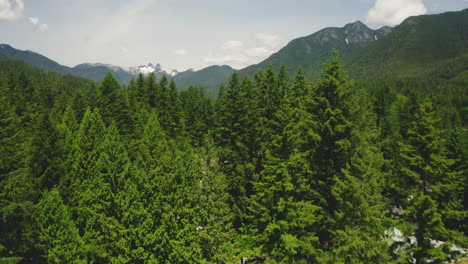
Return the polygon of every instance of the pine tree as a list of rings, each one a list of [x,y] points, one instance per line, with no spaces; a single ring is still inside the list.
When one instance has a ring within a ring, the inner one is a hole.
[[[80,190],[83,186],[83,182],[89,181],[92,176],[98,174],[98,172],[93,170],[102,150],[101,145],[104,140],[105,134],[102,132],[106,130],[106,127],[97,109],[93,111],[88,109],[85,114],[74,137],[70,147],[72,151],[69,153],[71,164],[68,165],[69,169],[68,174],[61,178],[59,188],[65,203],[70,206],[72,210],[79,206],[80,198]],[[82,228],[82,226],[78,226],[78,228]]]
[[[30,150],[28,161],[32,176],[37,181],[38,189],[42,190],[49,189],[58,184],[60,176],[59,173],[60,172],[59,168],[61,161],[60,154],[61,156],[60,150],[58,134],[54,124],[51,122],[49,114],[45,113],[38,118],[34,128],[32,140],[28,149]]]
[[[182,104],[181,103],[176,85],[172,78],[168,92],[168,96],[170,108],[169,109],[170,120],[170,124],[168,128],[168,134],[172,136],[172,137],[181,136],[183,132],[185,125],[185,118],[183,114]]]
[[[180,95],[181,101],[184,111],[184,115],[186,119],[185,132],[190,139],[191,143],[197,146],[202,146],[205,136],[208,132],[208,125],[206,122],[207,114],[204,108],[204,99],[200,91],[195,87],[189,87],[186,91],[182,91]]]
[[[220,164],[216,151],[214,149],[214,144],[210,138],[206,143],[207,147],[205,152],[200,155],[201,163],[199,167],[198,189],[196,190],[198,194],[198,200],[197,204],[199,208],[197,211],[199,224],[196,228],[197,233],[197,240],[201,249],[201,257],[208,262],[234,262],[233,255],[233,239],[235,234],[232,225],[232,212],[228,205],[227,182],[225,176],[221,171]]]
[[[216,126],[215,135],[217,140],[216,142],[219,148],[219,156],[223,164],[222,171],[227,175],[227,180],[228,184],[227,189],[231,197],[230,202],[236,213],[235,226],[240,226],[246,209],[245,200],[246,195],[249,195],[252,189],[251,183],[253,172],[254,163],[253,159],[255,126],[254,126],[256,119],[252,118],[253,112],[252,102],[253,103],[251,82],[247,79],[241,84],[237,71],[232,76],[227,90],[225,94],[221,94],[217,101],[216,118]]]
[[[381,202],[380,187],[384,176],[380,173],[383,162],[379,149],[375,147],[376,135],[375,119],[371,113],[371,107],[365,100],[365,94],[356,95],[358,91],[352,92],[351,85],[343,71],[338,56],[334,54],[325,67],[320,80],[315,91],[315,104],[314,111],[317,116],[318,125],[317,130],[320,140],[315,152],[311,165],[315,175],[312,186],[318,194],[317,201],[322,210],[322,219],[318,232],[322,248],[328,251],[320,258],[321,262],[346,263],[383,263],[387,261],[386,254],[386,243],[381,241],[381,234],[385,231],[384,206]],[[363,101],[355,101],[359,97]]]
[[[312,173],[309,160],[314,152],[314,146],[320,141],[314,130],[316,126],[313,120],[313,116],[308,110],[309,105],[307,84],[305,82],[303,73],[300,68],[295,79],[295,85],[287,93],[281,108],[276,114],[279,125],[279,134],[274,134],[271,149],[267,154],[265,162],[265,167],[254,184],[254,194],[251,198],[250,213],[250,224],[247,230],[255,246],[253,253],[257,256],[267,256],[276,262],[283,263],[315,263],[320,254],[319,241],[316,231],[316,226],[320,221],[319,207],[314,205],[314,191],[311,187]]]
[[[382,154],[378,146],[378,135],[376,127],[376,118],[369,100],[365,93],[359,95],[354,103],[358,107],[351,116],[352,126],[350,141],[353,147],[352,155],[347,162],[346,168],[342,169],[340,177],[335,178],[335,184],[331,190],[333,196],[337,203],[333,215],[333,223],[330,229],[332,250],[324,256],[323,262],[346,263],[388,263],[389,244],[382,239],[382,235],[389,227],[391,222],[386,217],[386,205],[381,194],[384,181],[384,176],[382,169],[384,162]]]
[[[163,91],[163,99],[161,111],[159,113],[159,119],[161,126],[166,132],[169,136],[174,137],[181,136],[185,125],[182,106],[175,83],[172,79],[168,88],[166,87],[167,81],[166,77],[164,76],[160,83]]]
[[[5,98],[3,92],[0,96],[0,205],[0,249],[1,247],[0,258],[1,261],[13,261],[23,259],[30,262],[33,255],[38,251],[34,249],[34,222],[32,218],[34,210],[32,201],[38,197],[38,192],[29,172],[26,160],[26,153],[19,150],[26,149],[27,143],[27,133],[21,123],[21,118],[16,115],[12,104],[11,98]],[[5,88],[0,86],[1,90]]]
[[[135,159],[132,164],[131,171],[133,185],[128,185],[127,192],[137,194],[132,196],[123,219],[123,223],[128,226],[131,233],[135,238],[133,242],[136,248],[141,248],[140,255],[150,261],[157,262],[157,259],[166,256],[164,245],[162,243],[163,238],[158,230],[159,230],[162,220],[161,216],[163,212],[163,195],[164,187],[167,186],[164,175],[167,171],[164,165],[169,164],[172,157],[169,153],[169,147],[167,137],[159,124],[156,111],[154,109],[146,121],[144,130],[136,148]]]
[[[453,239],[457,233],[450,232],[446,229],[439,212],[445,215],[453,215],[458,210],[464,210],[457,206],[453,207],[447,196],[457,188],[457,181],[459,177],[448,170],[454,161],[447,158],[443,140],[440,135],[440,131],[435,125],[434,115],[430,102],[418,105],[407,133],[408,139],[406,143],[400,143],[401,155],[404,162],[400,173],[399,192],[405,194],[407,198],[403,207],[408,210],[406,216],[414,225],[417,247],[411,250],[416,263],[426,263],[430,258],[439,261],[446,260],[446,256],[439,248],[435,248],[428,239]]]
[[[267,69],[265,76],[261,82],[258,94],[256,109],[258,120],[256,120],[257,124],[257,140],[259,145],[258,149],[256,165],[255,166],[255,172],[258,173],[263,169],[265,157],[266,159],[266,154],[270,147],[273,136],[277,131],[275,131],[276,124],[275,123],[275,115],[280,103],[280,91],[278,85],[277,78],[274,72],[272,64]]]
[[[280,90],[280,96],[282,100],[289,92],[290,86],[290,78],[286,68],[284,65],[282,65],[278,74],[278,86]]]
[[[337,203],[332,193],[332,188],[335,184],[338,178],[342,176],[341,170],[346,168],[346,164],[349,160],[351,156],[351,124],[349,119],[351,114],[351,95],[350,84],[342,71],[342,67],[336,54],[324,66],[321,80],[318,83],[314,95],[316,103],[315,111],[318,124],[317,132],[321,139],[320,143],[317,147],[313,160],[316,176],[314,189],[320,193],[318,203],[324,210],[329,220],[333,217],[333,213],[336,208]],[[329,223],[323,225],[324,228],[321,233],[321,242],[325,244],[329,241],[329,232],[330,228]]]
[[[162,91],[160,87],[156,82],[156,77],[154,73],[150,73],[146,79],[145,82],[145,88],[147,95],[146,101],[147,100],[150,107],[160,109],[161,102],[162,98]]]
[[[54,189],[46,193],[37,205],[38,210],[36,217],[39,244],[36,246],[44,252],[43,261],[49,263],[87,263],[84,259],[83,250],[85,246],[73,221],[69,209],[63,202],[58,191]]]
[[[135,83],[135,97],[136,103],[145,105],[147,98],[146,99],[145,83],[145,79],[142,73],[139,73],[138,77]]]
[[[100,89],[99,106],[101,115],[104,122],[108,127],[112,122],[116,122],[117,125],[122,134],[129,134],[131,130],[132,125],[129,113],[128,105],[122,93],[119,85],[117,81],[110,72],[104,77],[104,78],[100,85]]]

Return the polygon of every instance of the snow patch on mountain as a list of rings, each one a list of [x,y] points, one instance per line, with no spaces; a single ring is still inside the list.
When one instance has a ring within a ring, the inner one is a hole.
[[[122,67],[114,65],[109,64],[97,63],[85,63],[87,64],[83,64],[93,67],[105,67],[109,69],[114,72],[122,71],[132,74],[130,75],[138,76],[140,73],[146,76],[150,74],[151,73],[153,73],[157,75],[166,75],[172,77],[179,73],[178,72],[178,71],[174,69],[166,69],[162,68],[160,64],[153,65],[152,63],[148,63],[147,65],[143,65],[131,67]]]
[[[144,75],[147,75],[151,73],[168,75],[169,76],[175,76],[178,72],[177,70],[173,69],[166,69],[162,68],[160,64],[153,65],[152,63],[148,63],[147,65],[142,65],[134,67],[129,67],[125,68],[125,70],[133,75],[137,75],[141,73]]]

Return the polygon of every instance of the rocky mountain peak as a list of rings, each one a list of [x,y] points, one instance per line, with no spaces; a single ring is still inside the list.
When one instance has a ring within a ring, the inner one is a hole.
[[[6,44],[0,44],[0,48],[5,49],[12,49],[12,47],[10,45]]]
[[[360,31],[366,30],[370,30],[365,24],[358,20],[356,22],[352,23],[346,24],[344,28],[346,30],[362,30]]]

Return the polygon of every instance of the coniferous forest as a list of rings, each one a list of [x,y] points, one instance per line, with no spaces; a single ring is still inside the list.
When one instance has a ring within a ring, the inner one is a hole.
[[[284,67],[277,73],[271,67],[257,72],[254,78],[242,77],[235,72],[216,98],[205,95],[203,90],[195,87],[180,91],[170,78],[141,75],[127,86],[121,86],[110,73],[99,84],[76,77],[44,72],[18,61],[6,60],[0,64],[0,263],[377,263],[445,263],[462,258],[468,245],[467,194],[468,145],[467,128],[468,83],[466,78],[450,79],[386,79],[359,81],[349,79],[337,55],[331,55],[318,81],[310,82],[299,67],[295,76],[290,76]]]

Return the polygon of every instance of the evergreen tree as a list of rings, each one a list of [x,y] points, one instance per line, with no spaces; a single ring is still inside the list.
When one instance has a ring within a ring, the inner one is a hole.
[[[399,191],[407,196],[404,206],[408,211],[405,215],[414,225],[417,247],[411,250],[416,263],[426,263],[430,258],[439,261],[445,260],[446,256],[440,248],[436,248],[430,243],[430,239],[452,239],[456,237],[456,233],[450,232],[445,228],[441,215],[454,215],[459,210],[463,210],[460,205],[450,199],[451,192],[457,192],[457,183],[459,176],[449,171],[449,167],[453,164],[453,160],[447,159],[443,140],[440,135],[440,131],[435,125],[434,115],[430,102],[418,105],[409,129],[407,133],[408,137],[407,143],[400,143],[402,160],[406,161],[401,169]]]
[[[382,239],[382,235],[389,227],[391,223],[386,217],[386,205],[381,194],[384,180],[384,175],[382,168],[384,161],[378,145],[378,135],[376,127],[376,118],[372,111],[372,106],[369,99],[362,93],[353,104],[359,106],[350,118],[352,122],[351,134],[349,139],[353,147],[353,152],[345,167],[341,171],[342,175],[335,177],[335,183],[332,187],[331,191],[334,198],[337,203],[333,215],[332,225],[330,229],[332,250],[323,256],[322,262],[345,263],[388,263],[389,244]]]
[[[61,161],[60,157],[59,140],[57,131],[54,124],[51,122],[48,112],[39,117],[34,127],[33,136],[30,146],[28,148],[30,151],[28,161],[32,176],[37,181],[38,189],[40,190],[49,189],[58,184],[60,176],[60,172],[59,168]]]
[[[205,136],[208,132],[207,115],[204,103],[204,99],[200,91],[195,87],[189,87],[187,91],[182,91],[180,95],[181,101],[184,111],[184,115],[186,119],[185,133],[189,137],[191,142],[196,146],[202,146]]]
[[[150,107],[160,109],[161,105],[162,95],[162,91],[160,87],[156,82],[156,77],[154,73],[150,73],[146,79],[145,82],[145,88],[147,95],[146,101],[147,100]]]
[[[174,81],[163,76],[158,83],[154,74],[140,75],[125,88],[109,73],[100,84],[76,77],[44,72],[0,55],[0,263],[234,263],[239,261],[277,263],[443,263],[460,258],[458,248],[467,248],[467,135],[463,129],[466,122],[467,86],[461,75],[448,81],[392,78],[349,82],[336,55],[326,63],[320,80],[316,84],[308,83],[301,68],[291,80],[285,66],[275,73],[272,66],[256,73],[252,80],[234,73],[226,88],[222,87],[213,109],[212,100],[199,88],[192,87],[179,93]],[[397,232],[388,237],[393,227],[402,230],[407,241],[401,242]]]
[[[169,101],[168,102],[170,107],[169,110],[169,120],[170,120],[168,128],[168,134],[174,137],[182,135],[185,125],[185,118],[183,112],[182,106],[176,86],[174,81],[172,78],[169,88],[167,97]]]
[[[184,122],[183,111],[181,102],[178,93],[175,82],[172,79],[168,88],[166,87],[167,83],[167,79],[164,75],[160,83],[163,93],[163,101],[161,109],[159,113],[159,119],[161,126],[166,132],[166,133],[172,137],[180,136],[182,134],[184,127]]]
[[[129,113],[128,105],[121,91],[118,83],[111,73],[108,73],[104,78],[100,86],[100,92],[99,105],[100,111],[102,118],[106,125],[109,125],[113,122],[115,122],[122,134],[126,134],[130,133],[132,124]]]
[[[383,176],[380,171],[382,167],[382,159],[379,149],[375,147],[376,135],[375,119],[371,113],[371,106],[366,102],[364,94],[356,97],[357,91],[353,94],[351,90],[351,84],[343,72],[338,56],[334,54],[325,67],[320,80],[315,91],[316,106],[314,111],[317,115],[318,126],[317,130],[320,140],[315,151],[312,167],[315,175],[312,186],[318,192],[318,204],[322,209],[323,217],[318,232],[322,248],[328,251],[321,258],[321,262],[348,263],[383,263],[387,261],[386,254],[386,244],[381,241],[381,235],[385,230],[384,207],[381,201],[380,192]],[[362,98],[356,102],[355,98]]]
[[[83,254],[85,245],[81,239],[78,230],[74,224],[67,206],[63,202],[58,191],[54,189],[52,191],[46,192],[37,206],[38,210],[35,217],[37,222],[38,230],[38,247],[44,252],[43,261],[49,263],[86,263]]]
[[[318,83],[314,94],[316,105],[314,112],[316,113],[318,125],[317,132],[320,137],[320,144],[317,146],[313,160],[314,165],[313,169],[316,173],[314,188],[320,194],[318,198],[318,204],[323,208],[326,215],[325,221],[331,221],[330,223],[324,223],[323,228],[320,233],[321,242],[325,245],[329,242],[332,219],[337,202],[332,193],[332,188],[340,177],[342,177],[341,171],[346,168],[346,165],[351,156],[351,129],[350,116],[352,111],[351,100],[351,93],[350,84],[342,71],[342,67],[336,54],[324,66],[321,80]]]
[[[26,261],[32,261],[34,254],[38,252],[34,247],[34,222],[32,218],[34,210],[32,200],[37,199],[38,193],[37,186],[29,173],[26,161],[26,153],[19,150],[26,149],[27,143],[27,132],[21,127],[21,120],[11,108],[11,101],[5,101],[4,94],[0,95],[0,105],[0,235],[0,260],[14,262],[23,259]]]
[[[142,73],[140,72],[136,81],[134,89],[135,89],[134,93],[136,103],[143,104],[145,104],[147,99],[146,97],[145,84],[145,79]]]
[[[240,227],[246,209],[245,198],[252,190],[251,182],[253,173],[253,147],[254,149],[255,118],[251,118],[253,114],[251,84],[247,78],[242,84],[236,71],[232,76],[228,88],[225,94],[220,94],[217,104],[216,118],[216,135],[220,158],[223,165],[222,170],[227,176],[227,190],[231,197],[230,202],[236,213],[235,225]]]
[[[261,82],[258,94],[256,109],[257,115],[257,132],[256,130],[258,144],[259,144],[255,168],[255,172],[258,173],[263,169],[265,157],[266,159],[266,154],[270,147],[270,144],[275,133],[276,124],[275,123],[275,114],[280,104],[280,91],[278,85],[277,78],[274,72],[272,64],[267,69],[265,76]]]
[[[309,160],[319,139],[314,130],[316,126],[313,120],[313,115],[308,111],[309,101],[307,95],[307,88],[302,70],[298,71],[293,88],[287,93],[281,109],[276,113],[280,125],[280,132],[273,136],[272,151],[268,151],[265,168],[259,175],[259,180],[254,183],[254,194],[251,199],[250,211],[252,223],[247,231],[251,234],[251,239],[255,245],[253,253],[257,256],[270,256],[273,263],[315,263],[320,253],[318,236],[315,230],[320,218],[319,208],[313,204],[314,190],[310,188],[311,180],[311,169]]]
[[[286,68],[284,65],[282,65],[278,74],[278,86],[280,90],[280,98],[282,99],[289,93],[290,85],[290,78]]]

